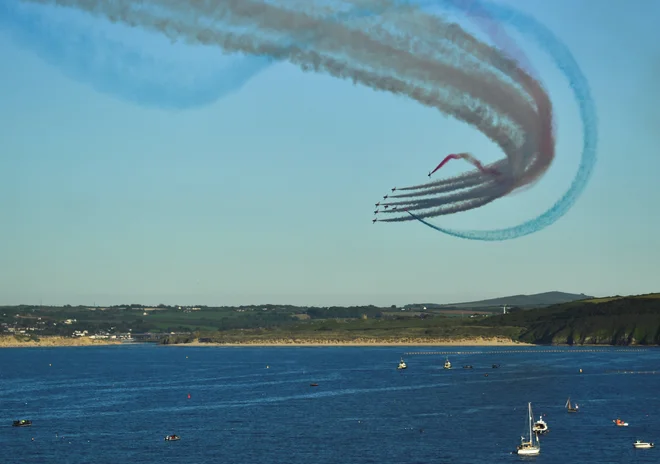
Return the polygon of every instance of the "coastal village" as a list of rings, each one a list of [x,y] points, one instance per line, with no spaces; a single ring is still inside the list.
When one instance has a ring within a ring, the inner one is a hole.
[[[93,340],[112,340],[120,342],[132,342],[147,338],[154,338],[152,333],[133,333],[133,328],[120,328],[112,326],[105,330],[95,330],[90,327],[85,327],[86,323],[75,318],[59,318],[55,315],[46,317],[33,314],[37,310],[33,307],[27,311],[20,311],[13,314],[7,312],[8,308],[4,308],[2,315],[3,322],[0,322],[0,336],[21,336],[35,338],[56,335],[73,338],[87,338]],[[118,310],[133,310],[143,317],[148,316],[154,311],[163,311],[173,308],[168,306],[150,307],[140,307],[123,306],[107,308],[93,306],[95,307],[76,307],[75,310],[100,311],[105,311],[109,309]],[[187,314],[202,309],[195,306],[175,306],[182,313]],[[169,335],[174,335],[178,332],[168,332]],[[72,308],[68,305],[60,309]],[[42,306],[39,311],[43,312]]]

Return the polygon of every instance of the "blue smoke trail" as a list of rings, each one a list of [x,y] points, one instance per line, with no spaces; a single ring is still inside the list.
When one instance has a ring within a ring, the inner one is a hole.
[[[126,45],[106,38],[91,25],[86,26],[68,20],[64,27],[48,15],[48,11],[38,6],[21,4],[10,0],[0,0],[0,31],[6,32],[17,42],[34,50],[40,58],[63,71],[65,75],[77,81],[89,84],[97,91],[145,106],[154,106],[167,109],[185,109],[209,104],[238,90],[251,78],[268,67],[274,61],[266,57],[232,57],[228,61],[219,51],[217,59],[228,64],[212,67],[205,63],[158,59]]]
[[[95,88],[141,104],[173,108],[185,108],[210,103],[238,89],[252,77],[272,64],[274,60],[264,57],[244,57],[232,60],[230,66],[205,76],[203,71],[193,72],[194,86],[185,86],[178,83],[190,80],[190,74],[182,74],[175,64],[159,62],[116,42],[110,41],[88,30],[63,29],[54,27],[46,28],[48,19],[10,6],[8,1],[0,2],[0,23],[16,38],[35,49],[47,61],[64,69],[67,74],[80,81],[91,83]],[[419,219],[423,224],[446,234],[471,240],[496,241],[518,238],[538,231],[554,223],[568,211],[583,191],[589,179],[596,161],[597,129],[597,115],[587,82],[572,54],[545,26],[534,19],[506,6],[473,0],[473,3],[488,11],[493,19],[512,25],[522,33],[533,38],[546,50],[567,78],[579,104],[583,127],[583,149],[580,166],[569,189],[550,209],[533,219],[513,227],[486,231],[445,229]],[[399,4],[414,4],[421,7],[440,6],[464,10],[451,0],[401,0]],[[127,77],[126,69],[138,70],[139,79]],[[100,55],[113,58],[99,63],[94,59]],[[361,10],[358,16],[378,13]],[[351,18],[356,12],[345,14]]]
[[[425,221],[409,212],[414,217],[425,225],[449,235],[466,239],[486,241],[499,241],[517,238],[534,233],[552,224],[562,217],[573,205],[584,190],[589,180],[596,162],[598,134],[597,123],[597,114],[588,83],[575,59],[566,46],[549,30],[535,19],[508,7],[474,0],[474,2],[488,11],[493,19],[508,23],[524,34],[534,38],[540,46],[546,50],[567,78],[578,103],[583,126],[583,148],[579,168],[569,188],[556,203],[543,213],[534,218],[519,225],[508,228],[489,230],[458,230],[442,228]],[[413,0],[419,6],[435,6],[439,2],[431,0]],[[458,8],[454,3],[448,2],[445,6]]]

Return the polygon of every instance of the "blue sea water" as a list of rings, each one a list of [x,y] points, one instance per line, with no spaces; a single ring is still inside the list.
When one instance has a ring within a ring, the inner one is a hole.
[[[102,464],[124,462],[136,463],[333,464],[397,464],[534,462],[540,463],[660,463],[660,449],[636,450],[631,446],[635,439],[660,442],[660,375],[611,373],[615,370],[660,371],[660,350],[652,348],[638,350],[565,348],[548,354],[544,348],[444,348],[456,369],[443,370],[444,355],[405,355],[409,369],[397,372],[399,357],[406,352],[435,351],[439,348],[363,347],[168,347],[147,345],[71,348],[21,348],[0,350],[0,463]],[[537,416],[543,414],[551,432],[541,438],[542,454],[530,459],[511,454],[525,432],[528,400]],[[568,414],[564,408],[568,396],[580,405],[579,414]],[[24,418],[33,420],[32,428],[14,428],[11,421]],[[619,416],[631,424],[626,428],[615,427],[611,421]],[[179,434],[181,441],[164,442],[167,434]],[[473,364],[473,370],[462,369],[463,364]]]

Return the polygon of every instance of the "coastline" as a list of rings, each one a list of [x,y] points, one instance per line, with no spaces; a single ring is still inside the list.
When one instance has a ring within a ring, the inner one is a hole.
[[[531,346],[536,346],[536,345],[503,338],[468,338],[464,339],[440,340],[409,339],[397,340],[362,339],[352,340],[299,340],[291,339],[263,341],[261,340],[248,340],[241,342],[200,342],[197,339],[188,343],[179,343],[159,345],[160,346],[183,347],[243,347],[247,346],[258,347],[322,347],[345,346],[368,347],[409,346]]]
[[[39,341],[31,340],[27,340],[23,341],[19,340],[13,336],[0,336],[0,348],[4,348],[59,347],[82,347],[97,346],[122,345],[122,341],[107,339],[91,339],[87,337],[80,337],[74,338],[54,336],[48,336],[40,337]]]

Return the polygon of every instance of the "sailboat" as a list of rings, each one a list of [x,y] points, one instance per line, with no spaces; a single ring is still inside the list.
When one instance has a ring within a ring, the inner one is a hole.
[[[574,408],[573,406],[572,406],[570,401],[570,397],[569,397],[566,403],[565,407],[567,408],[567,412],[571,413],[575,413],[578,412],[579,407],[576,403]]]
[[[532,412],[531,401],[528,405],[528,418],[529,436],[529,440],[525,442],[525,437],[521,437],[521,444],[517,448],[517,454],[522,455],[531,456],[540,454],[540,443],[537,434],[532,431],[533,416]]]
[[[451,364],[447,356],[446,361],[444,364],[444,369],[451,369]]]
[[[407,368],[407,366],[403,359],[402,357],[398,365],[397,369],[402,370]]]

